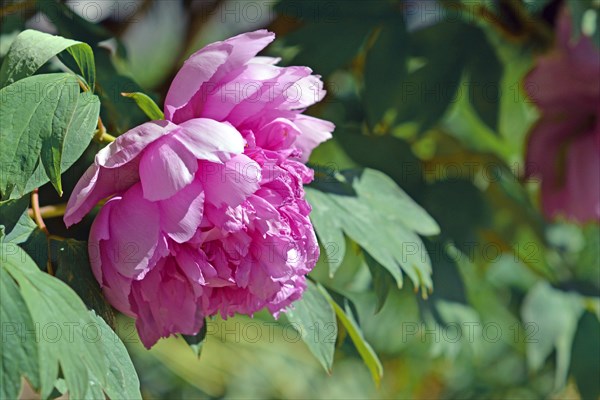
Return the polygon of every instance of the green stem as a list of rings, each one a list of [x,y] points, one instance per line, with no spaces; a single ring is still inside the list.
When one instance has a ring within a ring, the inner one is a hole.
[[[94,140],[95,140],[100,143],[110,143],[115,141],[116,139],[115,137],[107,133],[104,125],[101,118],[99,116],[98,119],[98,128],[95,133],[94,136]]]
[[[36,187],[31,194],[31,205],[32,209],[33,217],[39,229],[45,234],[47,238],[51,236],[43,220],[40,209],[39,202],[39,191]],[[54,276],[54,270],[52,264],[50,260],[50,244],[47,240],[48,251],[47,270],[48,274]]]
[[[96,139],[101,143],[110,143],[115,141],[116,139],[117,138],[107,133],[103,133],[100,135],[95,135],[97,136]]]
[[[66,210],[66,204],[61,204],[44,206],[39,208],[39,215],[43,218],[53,218],[60,217],[64,215]],[[29,216],[34,218],[34,213],[33,209],[29,209]]]

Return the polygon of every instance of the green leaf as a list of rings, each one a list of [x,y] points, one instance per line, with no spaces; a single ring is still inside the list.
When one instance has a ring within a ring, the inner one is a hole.
[[[440,234],[440,230],[438,225],[432,217],[419,205],[410,198],[394,181],[384,174],[378,171],[368,168],[359,173],[352,173],[347,174],[347,178],[351,182],[359,197],[363,198],[371,206],[377,208],[380,213],[387,214],[389,218],[400,223],[416,233],[427,236]]]
[[[288,310],[285,315],[292,325],[302,335],[302,339],[327,372],[331,372],[335,347],[335,337],[337,337],[337,326],[335,314],[332,306],[319,290],[315,284],[308,280],[306,290],[303,295],[302,299],[294,302],[293,309]],[[333,333],[329,335],[332,327]],[[326,338],[334,338],[329,340]]]
[[[337,317],[344,327],[369,370],[377,387],[379,384],[383,375],[383,368],[381,363],[376,354],[368,342],[365,341],[363,334],[353,316],[348,303],[346,299],[345,310],[341,308],[341,307],[322,286],[317,284],[319,290],[331,305],[333,308]]]
[[[336,129],[336,139],[348,155],[361,166],[378,170],[386,174],[411,195],[420,193],[424,185],[422,175],[421,161],[414,154],[409,143],[404,140],[391,135],[363,135],[359,126],[348,126]]]
[[[491,128],[493,132],[498,132],[498,125],[500,98],[500,84],[503,74],[503,66],[495,51],[481,30],[475,30],[470,37],[470,58],[467,65],[467,71],[469,75],[469,98],[475,110],[483,122]]]
[[[107,368],[104,377],[99,377],[93,376],[94,385],[90,383],[90,387],[102,388],[108,398],[113,399],[141,400],[140,383],[136,371],[125,346],[118,336],[109,326],[103,318],[91,312],[91,315],[101,336],[101,344]],[[91,397],[94,398],[106,398],[100,390],[101,396]],[[103,381],[107,383],[102,387]]]
[[[337,207],[331,202],[327,194],[317,190],[309,190],[310,195],[306,194],[312,206],[311,219],[324,250],[324,254],[329,267],[329,274],[332,278],[342,263],[346,249],[346,243],[344,235],[338,220],[335,216],[335,211]]]
[[[469,40],[468,25],[455,21],[444,21],[419,30],[411,35],[412,51],[410,55],[422,65],[411,67],[408,75],[401,85],[401,98],[398,107],[398,118],[400,122],[413,121],[418,123],[420,131],[423,132],[435,125],[443,116],[456,97],[466,60],[464,47],[457,47],[456,43]]]
[[[104,387],[107,367],[105,363],[101,344],[90,340],[88,330],[94,322],[83,303],[71,289],[59,280],[40,271],[31,258],[15,245],[0,245],[0,257],[2,257],[2,266],[17,283],[33,323],[40,325],[40,332],[36,332],[36,341],[38,345],[38,360],[40,367],[40,388],[42,398],[46,398],[52,391],[60,368],[73,398],[81,398],[86,393],[91,375],[99,378]],[[11,322],[16,316],[10,314],[9,318]],[[39,337],[43,329],[44,340]]]
[[[34,388],[39,387],[39,376],[37,347],[35,337],[31,332],[35,332],[34,326],[22,296],[16,283],[2,266],[0,270],[0,318],[3,334],[1,358],[2,364],[0,379],[0,398],[5,399],[17,399],[20,392],[21,386],[21,376],[25,376]]]
[[[311,65],[317,74],[328,76],[337,69],[346,65],[356,56],[363,43],[366,39],[369,32],[373,29],[373,25],[362,22],[341,20],[337,23],[308,23],[299,29],[289,34],[284,37],[285,43],[291,46],[298,46],[300,50],[292,61],[294,65]],[[345,35],[339,35],[339,31],[344,31]],[[326,36],[330,40],[323,40]]]
[[[74,37],[89,43],[92,47],[95,59],[97,75],[96,91],[102,103],[102,118],[109,132],[114,135],[122,133],[146,121],[146,117],[136,104],[121,96],[121,92],[138,92],[143,89],[131,78],[120,73],[115,65],[127,63],[124,57],[126,52],[122,43],[109,31],[101,25],[87,21],[60,1],[50,0],[38,0],[37,4],[42,12],[55,24],[59,34],[66,37]],[[116,45],[112,48],[106,44],[108,40]]]
[[[387,2],[380,1],[367,3],[358,1],[350,2],[334,2],[325,7],[317,2],[300,2],[293,0],[287,0],[276,3],[274,9],[278,14],[302,20],[303,26],[284,36],[283,42],[297,51],[292,60],[293,65],[310,65],[318,75],[328,76],[338,68],[346,66],[360,51],[369,34],[381,19],[390,15],[390,8]]]
[[[0,191],[4,199],[21,197],[25,193],[50,180],[58,192],[62,194],[60,174],[71,166],[83,152],[91,140],[97,120],[100,105],[97,97],[88,92],[80,93],[75,76],[71,74],[45,74],[26,78],[0,90],[0,137],[5,146],[0,155],[0,163],[5,171],[0,177]]]
[[[394,278],[385,268],[366,252],[365,251],[364,257],[371,274],[373,283],[373,287],[377,300],[375,311],[376,314],[382,309],[385,302],[392,287],[391,283]]]
[[[600,380],[597,379],[600,373],[600,359],[597,354],[600,354],[600,341],[597,340],[600,336],[600,322],[597,317],[590,313],[585,313],[580,320],[578,326],[576,334],[573,341],[573,355],[570,369],[582,399],[598,399],[600,395]]]
[[[34,221],[33,221],[26,211],[21,214],[21,216],[12,229],[6,235],[3,240],[7,243],[11,243],[20,244],[26,242],[33,232],[38,228]]]
[[[402,88],[402,84],[408,74],[407,61],[409,53],[408,37],[402,16],[398,16],[396,20],[388,22],[381,28],[376,41],[367,54],[365,66],[365,91],[364,98],[367,115],[370,126],[375,126],[389,109],[399,105]]]
[[[93,91],[95,83],[95,69],[94,56],[91,48],[88,44],[33,30],[24,30],[13,42],[6,56],[0,69],[0,89],[20,80],[34,74],[37,70],[54,56],[66,50],[73,57],[86,81],[89,88]]]
[[[344,177],[345,181],[336,184],[319,182],[319,191],[310,187],[306,189],[306,198],[314,206],[311,218],[315,224],[315,228],[322,241],[324,237],[332,238],[341,234],[332,231],[337,228],[357,243],[392,274],[400,287],[402,283],[402,271],[409,276],[415,287],[431,289],[431,264],[424,246],[418,235],[434,235],[439,233],[439,228],[433,219],[386,175],[373,169],[347,171]],[[340,183],[351,187],[350,193],[340,192]],[[323,226],[328,227],[323,232]]]
[[[203,325],[198,334],[194,335],[186,335],[182,334],[182,336],[186,342],[194,352],[199,359],[202,349],[207,333],[207,321],[205,318]]]
[[[139,92],[133,93],[122,93],[123,97],[131,98],[135,101],[139,108],[152,120],[164,120],[164,114],[154,101],[147,95],[143,93]]]
[[[0,202],[0,240],[2,240],[5,236],[10,234],[17,225],[24,212],[27,210],[29,203],[29,197],[24,197],[17,200],[11,200]]]
[[[532,13],[537,13],[543,10],[551,1],[552,0],[524,0],[524,4],[528,11]]]
[[[452,241],[464,252],[468,254],[470,245],[479,241],[478,230],[490,226],[490,207],[483,194],[470,180],[456,179],[449,179],[436,182],[427,186],[424,192],[423,204],[429,212],[441,226],[442,242]]]
[[[114,314],[111,307],[104,298],[99,285],[92,272],[89,260],[87,243],[75,240],[56,240],[52,239],[50,242],[52,261],[55,271],[55,276],[70,286],[84,302],[87,307],[95,311],[105,320],[111,325],[114,325]]]
[[[11,229],[6,231],[6,236],[0,240],[4,243],[18,244],[33,260],[40,269],[45,270],[48,262],[48,239],[46,234],[40,230],[29,215],[27,209],[22,212],[16,224],[13,225]],[[26,208],[29,203],[27,196],[17,201],[21,202],[24,201]],[[0,211],[2,210],[2,206],[0,206]]]
[[[535,324],[536,331],[541,333],[527,343],[527,360],[530,370],[537,371],[542,367],[547,357],[556,349],[555,389],[563,388],[566,383],[567,375],[570,363],[572,346],[578,322],[583,313],[585,308],[583,300],[578,294],[560,291],[553,288],[546,282],[540,282],[530,290],[522,305],[521,311],[523,322]]]

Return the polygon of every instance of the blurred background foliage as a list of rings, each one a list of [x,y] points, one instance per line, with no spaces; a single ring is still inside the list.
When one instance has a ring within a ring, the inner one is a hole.
[[[301,340],[286,329],[286,316],[275,322],[268,314],[211,321],[200,359],[178,338],[163,340],[148,352],[135,339],[131,321],[119,316],[116,324],[137,368],[145,398],[504,398],[598,398],[600,391],[600,308],[599,225],[544,220],[537,205],[539,181],[524,178],[524,158],[528,134],[539,113],[523,91],[523,80],[538,56],[552,47],[556,14],[568,6],[574,21],[574,37],[584,34],[598,39],[598,0],[422,0],[320,1],[68,0],[64,2],[3,0],[0,53],[3,58],[16,34],[29,27],[90,43],[95,53],[102,117],[110,133],[117,135],[147,119],[132,100],[120,96],[121,92],[145,91],[161,104],[172,77],[187,56],[207,43],[265,26],[279,36],[266,53],[282,58],[282,65],[307,65],[324,78],[329,96],[307,112],[336,123],[335,138],[317,148],[310,161],[318,176],[307,195],[315,208],[313,218],[322,246],[322,256],[311,277],[343,299],[383,364],[384,376],[377,388],[343,324],[338,327],[333,371],[326,373]],[[366,208],[326,208],[344,197],[331,187],[347,188],[348,182],[363,185]],[[390,178],[441,226],[437,236],[424,220],[411,226],[410,215],[421,211],[402,201]],[[68,194],[100,146],[92,143],[84,156],[62,179]],[[59,218],[47,221],[52,232],[86,241],[92,217],[67,233]],[[408,278],[400,282],[383,259],[394,253]],[[61,202],[51,188],[40,190],[44,205]],[[381,171],[357,176],[339,171],[366,168]],[[394,213],[411,229],[400,229]]]

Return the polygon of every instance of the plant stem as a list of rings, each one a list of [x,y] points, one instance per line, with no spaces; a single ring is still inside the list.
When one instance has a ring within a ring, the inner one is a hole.
[[[49,235],[49,232],[45,224],[40,211],[39,200],[39,192],[38,188],[33,190],[31,197],[32,212],[34,220],[39,229],[47,235]]]
[[[117,139],[115,137],[111,135],[106,132],[106,129],[102,121],[101,117],[98,117],[98,128],[95,133],[94,138],[97,142],[102,143],[108,143],[113,142]]]
[[[53,218],[60,217],[64,215],[66,210],[66,204],[62,203],[64,204],[51,205],[40,207],[39,211],[42,218]],[[33,209],[29,209],[29,216],[34,218]]]
[[[48,238],[51,236],[45,224],[41,214],[39,203],[39,189],[35,188],[31,195],[31,202],[33,217],[38,227],[46,236]],[[47,270],[48,274],[54,276],[54,269],[49,258],[47,261]],[[48,239],[47,241],[48,249],[48,254],[50,258],[50,244]]]

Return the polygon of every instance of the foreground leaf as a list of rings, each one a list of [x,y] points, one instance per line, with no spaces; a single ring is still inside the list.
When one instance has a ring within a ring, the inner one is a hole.
[[[81,300],[63,283],[40,271],[30,258],[14,245],[2,245],[3,267],[19,286],[21,294],[34,323],[47,330],[52,326],[56,334],[48,341],[49,329],[45,340],[38,340],[40,372],[40,386],[42,398],[47,397],[53,389],[60,367],[70,392],[74,398],[80,398],[86,393],[90,374],[104,378],[106,368],[101,347],[98,343],[87,342],[83,327],[93,322]],[[62,329],[69,329],[71,334],[67,335]]]
[[[371,256],[367,253],[364,253],[365,260],[371,274],[373,283],[373,290],[377,298],[375,313],[378,313],[382,308],[392,287],[393,278],[389,272]]]
[[[133,400],[142,399],[140,391],[140,382],[132,362],[126,348],[121,340],[103,319],[92,312],[91,314],[99,330],[101,337],[101,344],[108,369],[105,373],[105,377],[92,377],[97,387],[101,387],[106,395],[111,399],[122,399]],[[102,387],[100,386],[103,379],[107,383]]]
[[[326,371],[331,372],[335,347],[335,339],[337,336],[337,325],[333,308],[314,283],[308,281],[306,290],[303,295],[302,299],[293,304],[294,308],[287,311],[286,316],[291,323],[297,325],[293,327],[298,330],[309,349],[318,360]]]
[[[70,286],[84,302],[88,307],[97,313],[110,324],[114,325],[114,314],[111,307],[105,299],[98,283],[93,275],[89,261],[88,250],[87,243],[75,240],[56,240],[52,239],[50,243],[52,262],[56,272],[56,277]]]
[[[361,170],[345,171],[344,182],[319,184],[319,190],[310,187],[306,189],[306,197],[313,206],[311,217],[315,224],[315,229],[323,244],[323,240],[340,240],[341,231],[356,242],[379,263],[388,270],[401,287],[403,281],[402,272],[407,274],[415,286],[430,290],[432,286],[431,279],[431,263],[426,250],[418,234],[427,235],[434,235],[439,232],[439,228],[434,220],[387,176],[379,171],[365,169]],[[351,190],[338,190],[340,185],[347,185]]]
[[[16,349],[10,353],[18,357],[16,365],[25,365],[27,361],[22,356],[35,361],[39,374],[39,378],[32,377],[30,381],[36,390],[40,390],[42,398],[47,398],[53,389],[60,370],[71,398],[82,398],[98,393],[99,388],[105,391],[111,398],[120,397],[127,393],[132,398],[139,398],[134,371],[123,348],[109,334],[106,324],[99,322],[98,317],[88,312],[83,302],[69,287],[59,280],[40,271],[31,258],[15,244],[2,244],[0,248],[0,254],[3,284],[11,290],[11,300],[6,302],[8,311],[3,312],[3,324],[20,322],[29,315],[35,327],[35,335],[32,339],[36,345],[38,355],[32,357],[32,349],[23,347],[23,351]],[[20,373],[32,374],[34,367],[21,368]],[[3,376],[7,375],[7,369],[14,368],[3,363]],[[5,304],[4,298],[1,304],[4,310]],[[26,341],[19,346],[28,346]],[[19,308],[19,297],[23,300]],[[18,292],[13,291],[18,286]]]
[[[0,154],[0,164],[3,168],[3,172],[0,176],[0,192],[3,199],[16,198],[50,180],[58,192],[62,194],[60,174],[71,166],[83,152],[93,137],[94,128],[97,122],[100,105],[97,97],[88,92],[80,94],[75,76],[71,74],[45,74],[26,78],[0,90],[0,136],[4,147]]]
[[[1,357],[2,361],[2,372],[0,382],[0,398],[5,399],[16,399],[21,389],[21,377],[25,376],[33,387],[39,387],[39,376],[37,346],[34,335],[29,334],[35,331],[25,303],[20,293],[17,285],[4,268],[0,268],[0,320],[2,324],[3,337]]]
[[[17,225],[19,221],[29,204],[29,200],[26,196],[17,200],[11,200],[0,202],[0,241],[7,235],[10,234]]]
[[[338,318],[343,325],[363,360],[369,369],[376,386],[379,386],[383,373],[383,367],[375,352],[368,342],[366,342],[358,324],[353,317],[347,299],[344,309],[340,306],[322,286],[318,285],[319,290],[332,306]]]
[[[85,43],[33,30],[25,30],[17,36],[4,59],[0,72],[0,88],[7,86],[34,73],[54,56],[66,50],[73,57],[89,87],[93,91],[95,83],[95,72],[94,56],[91,47]]]

